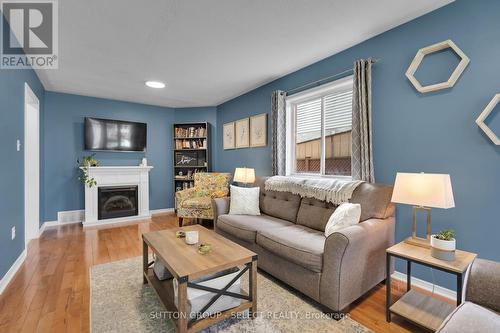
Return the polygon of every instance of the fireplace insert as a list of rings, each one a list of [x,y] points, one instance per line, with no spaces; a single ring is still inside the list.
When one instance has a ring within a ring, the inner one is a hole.
[[[105,219],[132,216],[138,215],[138,186],[112,186],[108,187],[98,187],[98,220]]]

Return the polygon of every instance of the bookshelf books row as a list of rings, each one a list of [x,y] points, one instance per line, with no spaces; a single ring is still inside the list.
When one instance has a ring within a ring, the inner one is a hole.
[[[188,138],[205,137],[206,135],[206,128],[202,127],[176,127],[175,130],[175,137],[180,138]]]
[[[187,140],[179,139],[181,140],[177,139],[175,141],[175,149],[194,149],[207,148],[207,140],[205,139]]]

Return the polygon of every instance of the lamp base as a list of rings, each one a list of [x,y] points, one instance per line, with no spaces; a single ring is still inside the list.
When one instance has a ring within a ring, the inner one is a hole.
[[[426,248],[430,248],[430,233],[431,229],[430,224],[431,219],[430,218],[430,208],[421,206],[413,206],[412,211],[412,236],[407,238],[405,242],[413,245],[420,246]],[[418,237],[417,234],[417,210],[421,210],[426,212],[426,238]]]
[[[430,241],[429,239],[418,237],[409,237],[405,239],[404,242],[409,244],[426,248],[431,248]]]

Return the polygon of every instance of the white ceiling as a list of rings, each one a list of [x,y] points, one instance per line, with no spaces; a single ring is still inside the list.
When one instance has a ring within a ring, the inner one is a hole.
[[[258,0],[65,0],[59,2],[59,70],[38,70],[39,77],[47,90],[172,107],[214,106],[340,51],[451,2],[451,0]],[[162,80],[168,85],[165,89],[150,89],[143,84],[147,80]]]

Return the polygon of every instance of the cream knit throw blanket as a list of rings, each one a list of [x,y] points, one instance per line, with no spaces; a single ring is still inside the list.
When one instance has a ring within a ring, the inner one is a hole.
[[[302,197],[308,197],[337,204],[340,204],[348,201],[352,197],[353,191],[364,181],[354,180],[349,180],[320,178],[281,176],[274,176],[267,179],[265,183],[265,190],[284,192],[289,192],[300,195]]]

